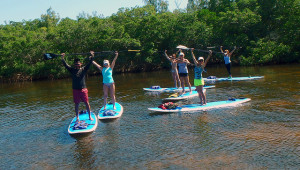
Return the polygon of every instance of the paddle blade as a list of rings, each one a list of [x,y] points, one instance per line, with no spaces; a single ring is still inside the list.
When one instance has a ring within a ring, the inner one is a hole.
[[[190,49],[188,47],[181,45],[179,45],[175,48],[182,49]]]
[[[136,52],[140,52],[140,50],[127,50],[129,51]]]
[[[43,55],[45,60],[48,60],[58,57],[56,56],[60,56],[52,53],[46,53]]]

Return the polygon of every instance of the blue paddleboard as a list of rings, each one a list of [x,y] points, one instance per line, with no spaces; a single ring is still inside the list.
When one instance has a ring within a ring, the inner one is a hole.
[[[75,134],[83,134],[92,132],[96,130],[98,123],[96,115],[93,113],[91,113],[92,118],[94,119],[93,121],[89,120],[89,114],[87,112],[83,112],[85,113],[79,114],[79,118],[81,123],[80,124],[76,124],[76,115],[73,119],[70,124],[68,128],[68,132],[70,135]]]
[[[264,78],[264,76],[254,76],[244,77],[240,77],[224,78],[218,78],[214,76],[209,76],[208,78],[204,78],[204,81],[239,81],[248,80],[252,80]]]
[[[143,88],[144,91],[153,92],[181,92],[182,90],[181,86],[180,88],[162,88],[158,86],[154,86],[154,87],[147,88]],[[216,86],[212,85],[210,86],[204,86],[204,88],[213,88]],[[187,92],[189,91],[189,87],[185,87],[185,91]],[[197,88],[193,86],[192,85],[191,89],[194,90]]]
[[[171,95],[167,98],[162,99],[165,101],[174,101],[183,100],[191,98],[198,96],[198,92],[197,91],[193,91],[191,92],[187,92],[181,95],[177,95],[177,93]],[[206,89],[204,89],[204,94],[206,91]]]
[[[252,100],[249,98],[241,98],[239,99],[232,99],[224,101],[210,102],[209,101],[206,105],[196,104],[192,104],[179,106],[175,109],[163,109],[156,107],[158,108],[148,108],[148,110],[158,112],[182,112],[195,111],[206,110],[216,108],[226,107],[235,106],[240,104]]]
[[[111,103],[106,104],[106,108],[104,111],[104,106],[100,109],[98,117],[100,119],[112,119],[117,118],[121,116],[123,112],[123,106],[120,104],[116,102],[115,105],[116,109],[114,111],[113,106],[113,104]]]

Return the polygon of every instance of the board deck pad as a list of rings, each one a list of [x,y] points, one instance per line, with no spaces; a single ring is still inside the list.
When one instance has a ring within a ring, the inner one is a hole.
[[[98,121],[96,115],[93,113],[91,113],[92,118],[94,119],[93,121],[89,120],[89,115],[86,111],[85,113],[79,114],[79,117],[80,121],[83,121],[88,124],[87,127],[88,128],[80,129],[74,129],[74,126],[76,122],[76,116],[73,118],[68,128],[68,133],[72,135],[73,134],[83,134],[92,132],[96,130],[98,123]]]
[[[234,99],[223,101],[211,102],[209,102],[205,105],[197,104],[192,104],[179,106],[175,109],[164,109],[166,110],[157,107],[155,108],[148,108],[148,110],[156,112],[180,112],[197,111],[206,110],[216,108],[226,107],[235,106],[240,104],[252,100],[249,98],[242,98],[238,99]]]
[[[165,98],[162,100],[167,101],[174,101],[183,100],[191,98],[198,96],[198,92],[197,91],[193,91],[190,93],[191,92],[187,92],[183,94],[176,97],[171,97]],[[206,89],[204,89],[204,93],[206,93]]]
[[[204,81],[239,81],[248,80],[252,80],[264,78],[264,76],[250,76],[248,77],[240,77],[224,78],[217,78],[219,77],[213,78],[204,78]]]
[[[117,102],[115,104],[116,109],[114,111],[113,106],[113,104],[111,103],[106,104],[106,108],[104,111],[104,106],[100,109],[98,117],[100,119],[112,119],[117,118],[121,116],[123,112],[123,106]],[[107,111],[111,111],[114,112],[114,115],[107,115],[103,114]]]
[[[181,92],[182,90],[182,88],[159,88],[155,89],[151,88],[143,88],[144,91],[153,92]],[[205,89],[212,88],[216,87],[214,85],[210,85],[208,86],[204,86]],[[185,91],[187,92],[189,91],[189,87],[185,87]],[[193,91],[197,88],[193,86],[191,88]]]

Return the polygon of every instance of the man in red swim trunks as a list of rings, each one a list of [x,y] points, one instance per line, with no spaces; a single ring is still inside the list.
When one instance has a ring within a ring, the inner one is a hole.
[[[88,91],[86,86],[85,79],[86,74],[92,63],[93,59],[93,57],[91,56],[89,57],[89,61],[87,65],[82,67],[82,65],[79,59],[74,59],[74,67],[69,66],[64,59],[65,53],[62,53],[62,60],[63,64],[67,70],[71,73],[72,79],[73,98],[74,100],[75,105],[75,109],[76,117],[77,117],[76,122],[79,122],[79,105],[80,101],[83,101],[84,102],[86,106],[86,110],[88,111],[90,120],[94,120],[93,119],[91,116],[90,105],[88,99]]]

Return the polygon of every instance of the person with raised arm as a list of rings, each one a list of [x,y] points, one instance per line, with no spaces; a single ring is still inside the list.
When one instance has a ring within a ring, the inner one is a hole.
[[[174,80],[175,88],[177,88],[181,86],[181,84],[178,73],[177,67],[177,63],[176,60],[177,62],[176,54],[171,55],[173,56],[169,56],[167,55],[167,51],[166,49],[164,54],[167,59],[171,62],[172,70],[171,69],[173,80]],[[177,85],[178,82],[178,87]]]
[[[204,71],[207,64],[209,60],[212,55],[212,51],[210,50],[209,49],[209,54],[206,60],[204,62],[204,57],[200,56],[197,61],[193,52],[193,50],[195,49],[191,48],[191,52],[195,66],[194,70],[195,72],[194,85],[196,88],[197,93],[198,91],[198,95],[200,99],[200,104],[202,105],[206,105],[206,96],[204,92],[203,91],[204,84],[204,80],[202,76],[203,71]]]
[[[86,65],[82,67],[82,64],[79,59],[74,59],[74,66],[72,67],[66,63],[65,58],[64,60],[65,53],[62,53],[61,56],[62,62],[65,68],[71,73],[72,81],[73,96],[73,100],[75,104],[76,122],[79,122],[79,107],[80,101],[84,102],[87,111],[89,115],[89,119],[92,120],[93,120],[92,116],[91,115],[91,111],[89,102],[88,97],[88,90],[86,84],[85,79],[87,72],[91,65],[93,60],[93,55],[89,57],[89,61]]]
[[[228,72],[229,76],[228,78],[230,79],[232,78],[231,69],[231,61],[230,59],[233,53],[236,49],[236,47],[234,47],[234,48],[230,53],[229,50],[225,49],[227,50],[223,51],[223,46],[220,46],[220,49],[221,51],[224,55],[224,60],[226,68]]]
[[[176,62],[178,66],[179,79],[180,78],[182,90],[182,94],[186,93],[185,92],[185,84],[188,84],[190,92],[192,93],[191,85],[189,81],[188,70],[187,65],[191,63],[185,58],[184,57],[185,54],[180,50],[179,53],[179,60],[178,58]]]
[[[102,72],[103,78],[103,89],[104,97],[103,95],[104,101],[104,109],[106,109],[106,108],[108,93],[110,93],[111,101],[112,99],[113,109],[116,110],[115,104],[116,100],[115,95],[115,84],[114,80],[112,76],[112,74],[116,61],[118,57],[118,53],[116,50],[115,55],[115,56],[111,64],[110,64],[109,60],[103,60],[103,67],[94,61],[93,62],[94,65]],[[94,52],[93,51],[91,52],[92,56],[94,56]]]

